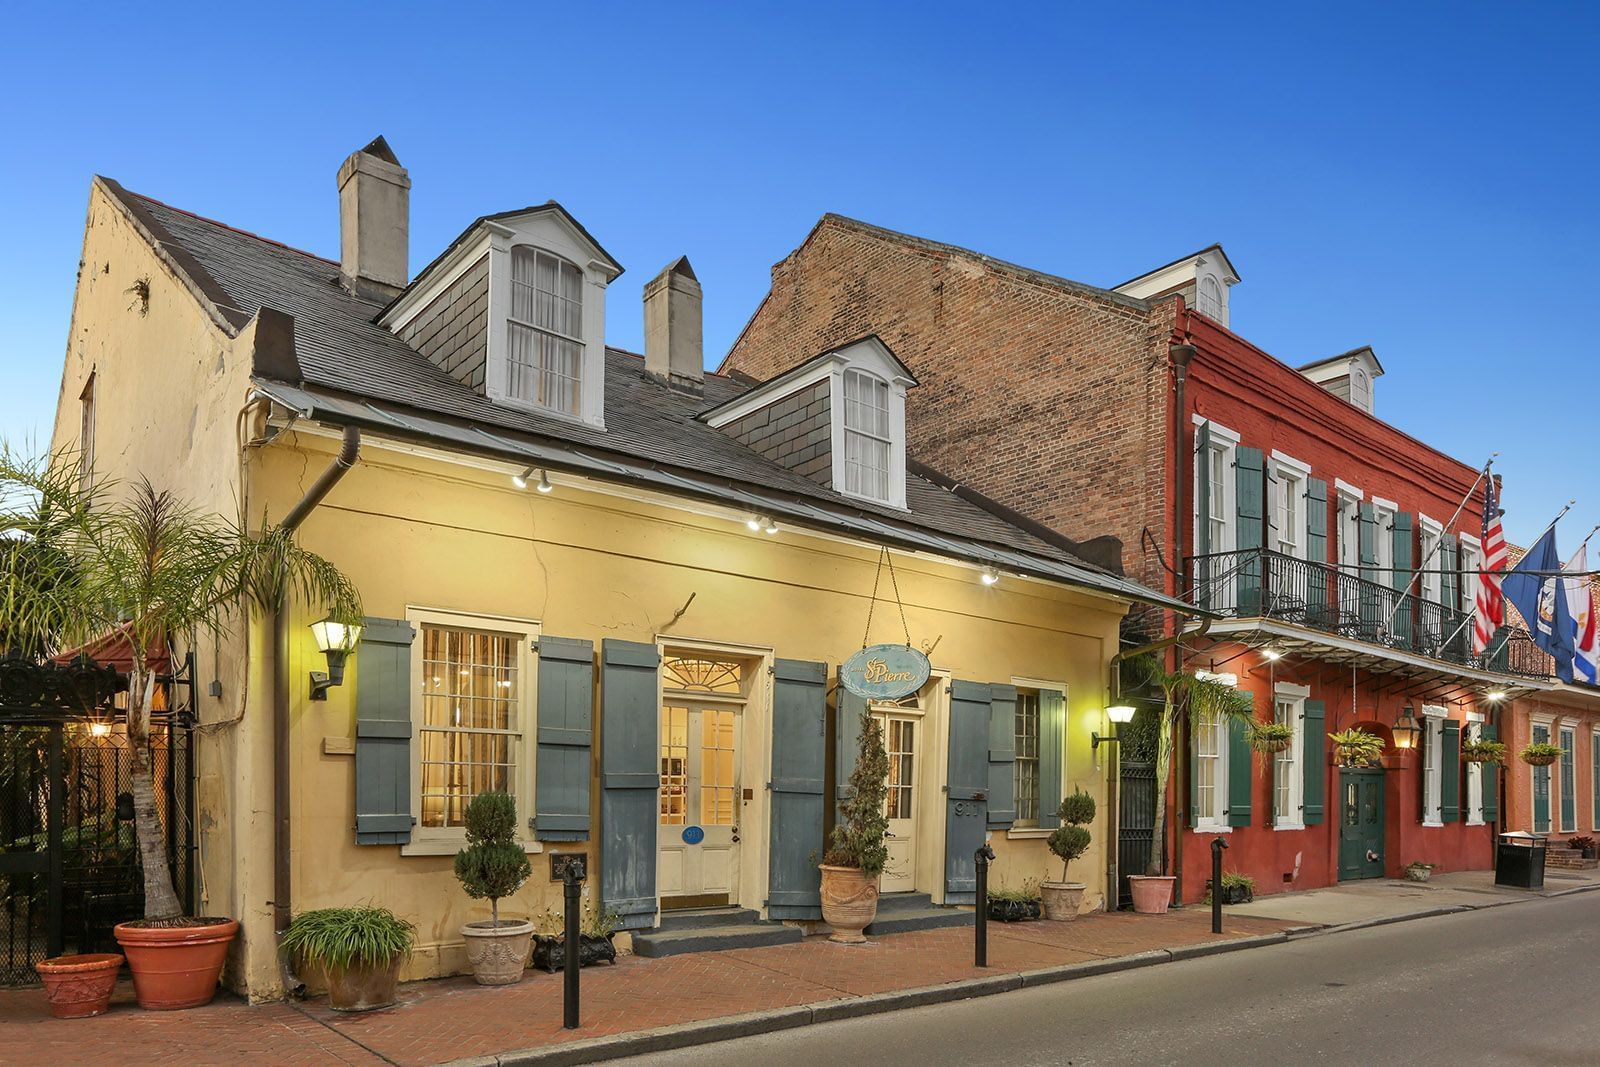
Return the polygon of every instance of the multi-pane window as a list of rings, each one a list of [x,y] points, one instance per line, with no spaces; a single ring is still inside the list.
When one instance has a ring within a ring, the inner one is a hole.
[[[886,817],[890,819],[908,819],[913,818],[916,720],[888,717],[885,743],[889,768],[887,782]]]
[[[82,490],[86,491],[92,488],[95,456],[95,397],[96,375],[91,373],[80,396],[80,425],[79,448],[80,482]]]
[[[515,793],[521,733],[522,679],[520,675],[521,637],[513,635],[426,623],[421,626],[421,722],[419,727],[421,826],[425,828],[457,828],[463,825],[465,806],[479,793],[493,791]]]
[[[1017,697],[1014,732],[1015,754],[1015,788],[1016,824],[1022,826],[1037,825],[1040,814],[1040,696],[1037,690],[1019,689]]]
[[[1208,481],[1208,532],[1210,551],[1214,553],[1230,551],[1231,546],[1227,544],[1228,527],[1226,481],[1228,473],[1227,452],[1226,448],[1213,446],[1209,450],[1206,458]]]
[[[882,380],[863,371],[851,370],[844,373],[844,491],[879,500],[889,500],[891,495],[890,460],[891,451],[890,386]]]
[[[660,771],[660,798],[659,803],[660,823],[672,825],[685,825],[687,821],[688,763],[688,730],[689,710],[684,707],[667,706],[662,708]]]
[[[1354,573],[1359,569],[1360,555],[1360,528],[1359,515],[1360,501],[1357,497],[1341,492],[1339,496],[1337,537],[1338,541],[1338,560],[1341,567],[1350,573]]]
[[[1273,485],[1276,550],[1290,556],[1298,558],[1302,556],[1302,547],[1305,535],[1304,500],[1305,487],[1303,479],[1297,474],[1283,470],[1278,470]]]
[[[735,746],[736,712],[735,708],[706,708],[701,711],[700,821],[712,825],[732,825],[736,802],[735,769]]]
[[[1219,323],[1224,321],[1221,291],[1219,283],[1212,276],[1206,276],[1201,279],[1198,289],[1197,311]]]
[[[1226,794],[1224,743],[1224,723],[1217,714],[1200,714],[1194,724],[1196,761],[1194,769],[1196,804],[1195,818],[1198,825],[1217,825],[1223,822],[1223,805]]]
[[[1467,792],[1465,821],[1469,824],[1480,824],[1484,821],[1483,796],[1483,765],[1476,762],[1467,762],[1466,767],[1466,786]],[[1483,724],[1479,722],[1468,722],[1462,728],[1462,739],[1463,745],[1483,739]]]
[[[1279,693],[1274,702],[1274,719],[1277,724],[1289,726],[1294,732],[1294,740],[1289,746],[1274,755],[1274,812],[1276,825],[1286,827],[1302,825],[1302,793],[1303,785],[1300,764],[1302,718],[1305,696]]]
[[[1437,604],[1442,602],[1442,556],[1439,551],[1439,546],[1442,530],[1429,520],[1424,519],[1421,523],[1420,553],[1419,566],[1422,571],[1420,580],[1423,599],[1429,603]]]
[[[562,413],[574,415],[580,412],[583,346],[582,327],[582,272],[572,263],[540,250],[522,246],[512,249],[511,296],[508,321],[507,376],[506,389],[509,396]]]
[[[1444,720],[1442,715],[1424,715],[1422,766],[1424,778],[1424,800],[1423,823],[1428,824],[1442,824],[1443,733]]]
[[[1560,775],[1560,832],[1568,833],[1576,831],[1576,806],[1575,729],[1568,727],[1562,727],[1559,732],[1559,744],[1561,751],[1559,759]]]

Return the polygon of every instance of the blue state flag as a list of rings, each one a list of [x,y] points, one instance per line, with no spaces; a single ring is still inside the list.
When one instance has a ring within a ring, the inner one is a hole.
[[[1572,665],[1576,640],[1576,624],[1571,615],[1559,575],[1562,567],[1555,543],[1555,534],[1553,526],[1502,579],[1501,586],[1505,598],[1512,603],[1528,625],[1534,642],[1553,657],[1557,674],[1561,681],[1570,683],[1573,679]]]

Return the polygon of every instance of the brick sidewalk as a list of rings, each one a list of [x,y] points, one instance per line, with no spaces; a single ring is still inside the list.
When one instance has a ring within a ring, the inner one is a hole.
[[[798,944],[646,960],[634,957],[583,971],[583,1028],[563,1031],[560,976],[529,971],[520,985],[482,988],[466,977],[407,984],[395,1009],[346,1016],[327,1009],[325,1000],[251,1007],[226,997],[203,1009],[170,1013],[139,1011],[125,982],[107,1015],[85,1021],[50,1020],[41,990],[0,991],[0,1045],[5,1063],[70,1064],[126,1063],[429,1064],[629,1031],[1084,962],[1278,931],[1290,925],[1276,920],[1229,916],[1224,936],[1210,934],[1208,910],[1191,908],[1162,917],[1096,913],[1073,923],[989,924],[989,968],[972,966],[972,930],[958,928],[885,936],[864,947],[837,946],[815,937]]]

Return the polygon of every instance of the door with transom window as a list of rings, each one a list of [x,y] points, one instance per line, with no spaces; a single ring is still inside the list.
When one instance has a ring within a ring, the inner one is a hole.
[[[740,819],[743,801],[740,768],[745,672],[741,663],[707,658],[676,657],[669,651],[663,661],[663,692],[660,716],[660,782],[657,881],[663,908],[717,906],[738,902]]]
[[[880,879],[880,892],[885,893],[914,891],[917,854],[916,813],[920,790],[921,718],[917,715],[905,715],[886,710],[875,714],[882,730],[888,761],[887,790],[886,802],[888,861]]]

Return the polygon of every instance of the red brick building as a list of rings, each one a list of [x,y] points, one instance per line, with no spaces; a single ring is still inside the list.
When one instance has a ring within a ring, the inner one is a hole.
[[[1499,703],[1552,685],[1541,657],[1522,634],[1506,632],[1484,657],[1471,656],[1466,623],[1481,520],[1476,471],[1373,415],[1373,382],[1384,370],[1369,347],[1294,368],[1229,330],[1230,290],[1240,276],[1217,245],[1109,289],[1085,285],[962,249],[829,215],[773,271],[772,287],[724,361],[723,369],[768,379],[818,350],[872,332],[883,338],[923,384],[907,398],[907,454],[931,467],[963,470],[975,489],[1072,538],[1114,533],[1125,571],[1219,614],[1210,624],[1184,623],[1182,663],[1227,677],[1252,697],[1258,718],[1290,724],[1296,740],[1284,753],[1253,752],[1240,724],[1190,723],[1170,805],[1172,824],[1185,828],[1168,850],[1200,866],[1212,836],[1229,835],[1228,865],[1255,878],[1258,893],[1327,885],[1344,878],[1396,876],[1413,860],[1448,870],[1488,867],[1501,792],[1495,769],[1462,763],[1461,740],[1498,732]],[[1359,725],[1389,742],[1381,769],[1339,769],[1325,735]],[[1129,643],[1173,633],[1174,620],[1149,618]],[[1204,874],[1183,879],[1185,901],[1204,895]]]

